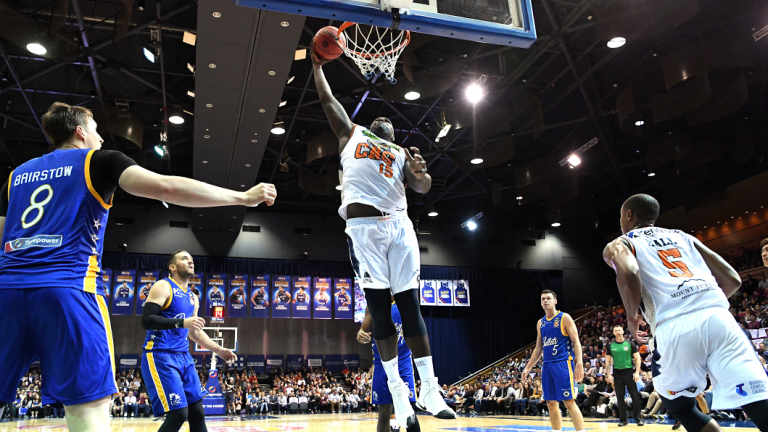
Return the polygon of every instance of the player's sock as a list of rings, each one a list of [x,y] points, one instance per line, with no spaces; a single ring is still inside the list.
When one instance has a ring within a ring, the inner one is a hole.
[[[422,382],[428,381],[431,382],[434,378],[434,371],[433,367],[432,356],[427,356],[423,357],[414,359],[419,375]]]
[[[392,381],[400,380],[399,366],[398,362],[398,358],[396,355],[393,359],[386,361],[382,360],[382,364],[389,382]]]

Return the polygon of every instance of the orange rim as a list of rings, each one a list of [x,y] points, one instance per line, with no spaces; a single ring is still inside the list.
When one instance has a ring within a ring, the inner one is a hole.
[[[381,53],[372,54],[356,51],[350,51],[358,56],[365,58],[374,58],[392,54],[393,53],[403,49],[408,46],[411,40],[411,32],[408,30],[406,30],[405,38],[401,44],[397,48]],[[342,33],[353,26],[357,26],[358,24],[354,22],[350,22],[346,21],[339,28],[337,34],[336,43],[341,47],[338,41]]]

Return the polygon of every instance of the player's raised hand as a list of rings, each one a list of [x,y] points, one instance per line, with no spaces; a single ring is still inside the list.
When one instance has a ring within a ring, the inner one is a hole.
[[[183,327],[186,329],[197,330],[202,330],[205,325],[205,319],[201,317],[196,316],[184,319],[184,323]]]
[[[236,360],[237,360],[237,356],[233,351],[228,349],[223,348],[215,353],[217,355],[227,362],[232,362]]]
[[[420,151],[417,147],[410,147],[410,152],[408,148],[404,148],[406,159],[406,167],[415,177],[419,178],[424,176],[427,172],[427,164]]]
[[[329,60],[322,59],[321,57],[317,56],[315,52],[311,50],[310,55],[313,65],[320,66],[321,66],[329,62]]]
[[[254,207],[265,201],[268,206],[273,206],[277,196],[277,192],[275,186],[269,183],[260,183],[245,192],[246,197],[246,201],[245,205],[249,207]]]
[[[356,340],[360,343],[363,344],[367,344],[371,342],[371,334],[370,332],[366,332],[361,328],[360,328],[357,334]]]

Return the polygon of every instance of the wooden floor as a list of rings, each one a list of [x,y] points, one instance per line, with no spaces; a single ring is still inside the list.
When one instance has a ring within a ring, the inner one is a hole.
[[[324,432],[328,431],[349,432],[375,431],[376,421],[375,414],[324,414],[322,415],[291,415],[275,416],[265,419],[236,420],[224,418],[208,418],[207,425],[209,432],[256,432],[289,431]],[[506,416],[472,417],[461,417],[455,420],[440,420],[425,416],[419,416],[422,431],[506,432],[535,432],[552,430],[546,417],[514,417]],[[30,420],[0,423],[0,431],[66,431],[66,426],[63,419]],[[640,428],[632,424],[626,427],[618,428],[617,423],[598,419],[587,419],[587,429],[597,431],[651,432],[671,430],[671,425],[650,423]],[[110,430],[114,432],[155,432],[159,427],[161,422],[150,419],[113,419]],[[724,431],[752,432],[758,429],[745,427],[723,427]],[[573,430],[572,423],[565,421],[563,430]],[[188,431],[186,424],[181,430]]]

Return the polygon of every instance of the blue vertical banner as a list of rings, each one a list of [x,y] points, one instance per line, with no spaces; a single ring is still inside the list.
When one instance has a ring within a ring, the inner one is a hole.
[[[420,304],[424,306],[432,306],[436,305],[436,281],[432,280],[420,280],[420,297],[421,299]]]
[[[360,323],[364,320],[365,312],[367,305],[367,301],[365,297],[363,289],[359,285],[357,278],[355,278],[354,285],[354,323]]]
[[[205,302],[205,296],[202,294],[205,292],[204,287],[204,273],[195,273],[190,279],[188,283],[188,288],[197,296],[199,304],[198,314],[203,315],[205,310],[206,310],[204,306]]]
[[[331,314],[332,302],[330,293],[332,278],[320,277],[315,277],[313,280],[313,315],[314,319],[331,319]]]
[[[459,280],[455,281],[454,296],[454,306],[460,306],[469,307],[470,305],[469,285],[467,280]]]
[[[102,269],[101,273],[102,285],[103,290],[105,297],[107,305],[111,306],[112,273],[112,269]]]
[[[225,304],[227,283],[227,274],[212,274],[208,276],[207,285],[206,301],[207,305],[206,311],[207,311],[206,315],[213,317],[214,315],[214,308],[218,307],[225,308]]]
[[[135,292],[135,270],[124,270],[114,275],[114,284],[112,300],[113,304],[112,313],[118,315],[123,315],[130,314],[132,310]]]
[[[228,305],[228,316],[233,317],[243,317],[247,315],[247,303],[248,295],[249,277],[245,274],[234,274],[229,282]]]
[[[143,311],[143,306],[149,295],[149,291],[158,279],[159,275],[159,271],[142,271],[138,273],[138,280],[137,284],[138,288],[138,300],[136,303],[136,314],[141,315]]]
[[[274,277],[273,283],[272,304],[272,318],[290,318],[290,308],[292,299],[291,294],[291,276],[280,275]]]
[[[251,280],[250,303],[250,314],[252,317],[263,318],[269,318],[270,292],[270,275],[254,275]]]
[[[438,297],[437,304],[440,306],[453,306],[453,286],[452,288],[453,281],[441,280],[436,282],[437,286]]]
[[[308,276],[301,276],[297,277],[294,277],[293,281],[292,300],[291,309],[293,318],[307,319],[311,318],[310,301],[310,287],[312,278]]]
[[[353,319],[354,310],[353,309],[352,282],[350,278],[336,278],[334,281],[334,293],[333,297],[334,301],[334,315],[335,319]]]

